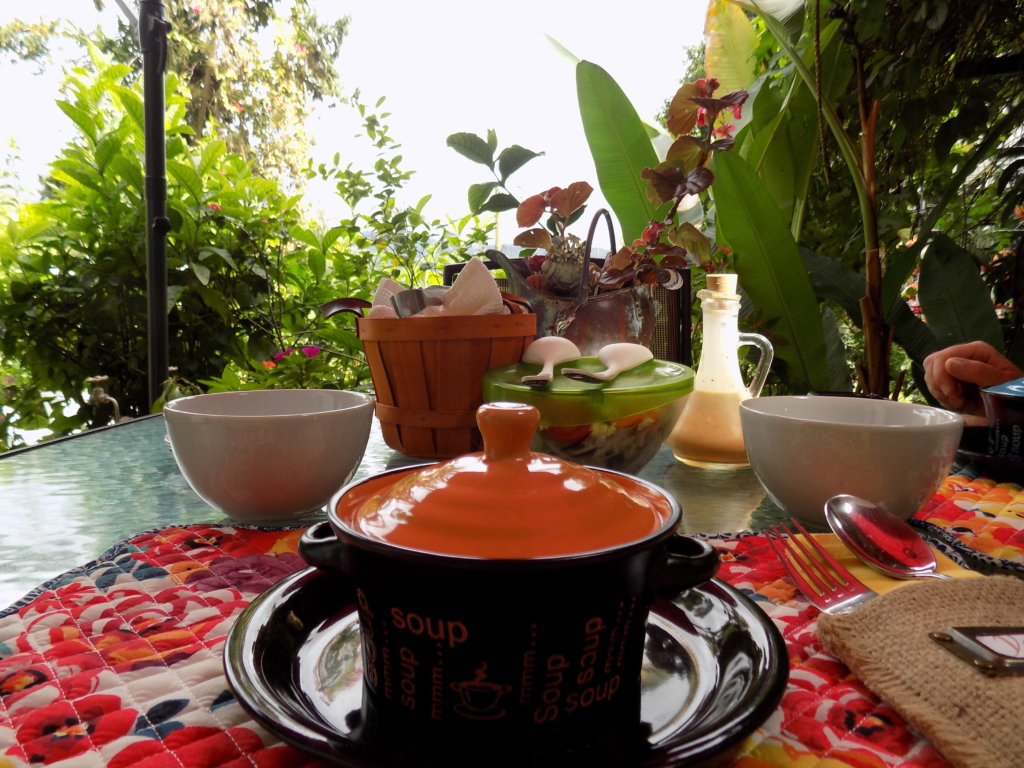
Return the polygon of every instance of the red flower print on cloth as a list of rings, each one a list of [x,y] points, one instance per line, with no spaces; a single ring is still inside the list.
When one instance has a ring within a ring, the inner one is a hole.
[[[240,727],[223,730],[219,728],[191,726],[172,731],[161,740],[149,739],[134,742],[116,754],[108,763],[108,768],[130,768],[134,766],[149,768],[224,768],[256,765],[260,768],[289,768],[309,763],[299,753],[288,748],[265,751],[262,739],[254,731]]]
[[[48,764],[73,757],[93,748],[102,746],[128,733],[134,725],[137,715],[135,710],[123,708],[120,697],[111,695],[91,695],[74,702],[60,701],[28,713],[17,726],[18,744],[8,749],[6,753],[31,763]]]
[[[306,566],[306,562],[298,555],[245,554],[237,557],[219,557],[209,562],[205,569],[197,569],[189,573],[185,583],[190,587],[203,592],[231,587],[243,593],[259,594],[287,576]]]
[[[0,618],[0,762],[109,766],[113,768],[324,768],[319,760],[284,744],[247,715],[223,679],[221,656],[224,640],[236,618],[258,592],[306,566],[295,550],[302,528],[279,530],[198,524],[142,534],[116,546],[92,564],[59,577],[30,603]],[[789,680],[781,705],[745,743],[732,768],[808,768],[844,765],[856,768],[946,768],[940,755],[853,677],[840,661],[822,650],[815,628],[819,613],[797,592],[762,535],[712,538],[723,558],[718,578],[736,587],[760,607],[782,633],[789,653]]]

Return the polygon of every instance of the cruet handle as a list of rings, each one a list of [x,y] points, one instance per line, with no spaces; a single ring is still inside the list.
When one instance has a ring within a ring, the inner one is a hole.
[[[752,397],[758,397],[764,385],[774,357],[774,351],[771,342],[763,335],[751,333],[739,333],[739,346],[755,346],[760,350],[761,354],[750,383],[747,388]]]

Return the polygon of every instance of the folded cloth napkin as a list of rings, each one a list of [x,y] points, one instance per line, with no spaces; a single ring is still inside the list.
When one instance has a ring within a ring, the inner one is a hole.
[[[429,306],[412,317],[500,314],[508,314],[510,310],[504,305],[501,293],[491,272],[480,258],[473,258],[463,267],[453,285],[445,294],[441,304]],[[371,307],[365,316],[369,318],[397,318],[391,301],[392,295],[406,289],[403,285],[389,278],[383,278],[378,286],[371,301]]]
[[[371,307],[366,316],[370,318],[397,318],[396,313],[391,302],[391,297],[397,293],[405,290],[405,286],[390,278],[385,277],[380,281],[371,301]]]
[[[824,648],[841,659],[862,682],[926,737],[952,765],[964,768],[1019,768],[1024,765],[1024,730],[1018,721],[1024,709],[1024,676],[988,677],[928,636],[952,627],[989,626],[1021,627],[1024,623],[1024,581],[1007,575],[980,578],[917,582],[874,599],[847,615],[819,616],[818,629]]]
[[[491,272],[478,257],[467,262],[450,289],[444,294],[441,305],[429,306],[414,316],[463,315],[480,315],[509,313],[503,303],[501,293]]]
[[[915,580],[901,580],[886,575],[868,566],[839,540],[834,534],[812,534],[816,540],[856,578],[879,595],[919,582]],[[954,578],[981,578],[983,574],[962,567],[942,553],[933,550],[936,560],[938,573]]]

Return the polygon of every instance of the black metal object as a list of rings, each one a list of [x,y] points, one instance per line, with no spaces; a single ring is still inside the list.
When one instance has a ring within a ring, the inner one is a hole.
[[[168,22],[163,19],[163,4],[158,0],[140,0],[139,35],[143,61],[144,136],[145,148],[145,194],[147,211],[148,383],[150,404],[158,400],[169,371],[169,343],[167,313],[167,276],[166,235],[171,226],[166,214],[166,198],[165,107],[163,78],[166,64]]]

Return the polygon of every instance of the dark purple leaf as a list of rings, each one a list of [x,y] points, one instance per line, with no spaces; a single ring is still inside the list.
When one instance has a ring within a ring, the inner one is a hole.
[[[733,106],[722,99],[710,97],[694,97],[689,100],[703,108],[711,115],[715,115],[724,109]]]
[[[721,96],[719,100],[730,106],[738,106],[744,104],[748,97],[748,92],[745,90],[737,90]]]
[[[714,175],[707,167],[700,166],[689,173],[683,186],[683,194],[697,194],[709,188],[714,180]]]

